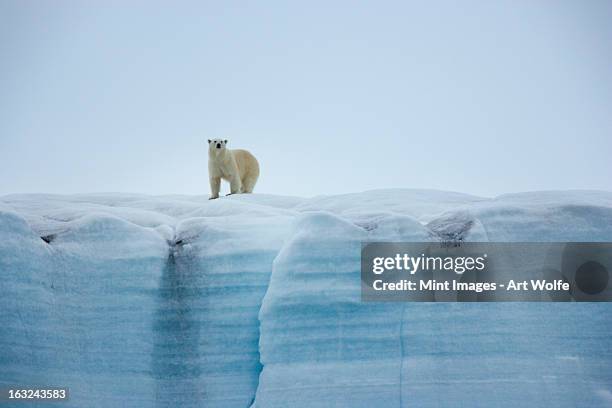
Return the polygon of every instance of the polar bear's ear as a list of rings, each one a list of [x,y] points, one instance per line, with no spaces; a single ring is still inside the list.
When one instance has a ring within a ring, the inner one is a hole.
[[[211,140],[209,138],[208,141],[209,145],[211,142]]]
[[[225,141],[224,139],[224,143],[227,144],[228,142],[227,138]]]

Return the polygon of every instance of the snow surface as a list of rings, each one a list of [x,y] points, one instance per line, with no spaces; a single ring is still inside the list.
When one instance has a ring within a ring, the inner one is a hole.
[[[430,190],[382,190],[309,199],[256,194],[234,196],[208,201],[206,196],[151,196],[130,194],[46,195],[9,195],[0,198],[0,385],[50,385],[70,387],[71,399],[62,406],[151,406],[212,407],[363,406],[475,407],[510,406],[612,406],[612,306],[604,303],[360,303],[360,242],[365,240],[404,241],[472,240],[505,242],[612,241],[612,193],[587,191],[521,193],[490,198]]]

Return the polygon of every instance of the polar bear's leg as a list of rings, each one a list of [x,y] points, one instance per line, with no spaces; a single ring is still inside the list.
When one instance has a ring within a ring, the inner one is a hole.
[[[220,186],[221,178],[219,177],[211,177],[209,178],[211,190],[211,195],[210,199],[215,199],[219,197]]]
[[[238,174],[235,174],[230,181],[230,194],[237,194],[241,192],[241,182],[240,178]]]
[[[250,174],[245,177],[242,183],[242,187],[243,193],[252,193],[256,182],[258,177],[257,176],[257,175]]]

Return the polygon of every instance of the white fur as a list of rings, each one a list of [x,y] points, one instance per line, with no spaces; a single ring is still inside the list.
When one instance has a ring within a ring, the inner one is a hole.
[[[255,157],[248,151],[239,149],[231,150],[226,148],[227,140],[217,139],[209,140],[209,159],[208,164],[211,193],[210,199],[218,198],[220,189],[220,183],[222,178],[230,183],[230,194],[247,193],[252,193],[254,187],[259,175],[259,164]]]

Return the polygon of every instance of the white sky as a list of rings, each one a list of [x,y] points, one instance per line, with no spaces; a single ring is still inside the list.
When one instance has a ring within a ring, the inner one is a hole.
[[[437,188],[486,195],[529,190],[586,188],[612,190],[612,1],[476,1],[388,2],[380,1],[238,2],[0,1],[0,194],[31,192],[67,193],[113,191],[119,192],[208,194],[206,138],[228,138],[232,148],[247,148],[257,156],[263,169],[255,192],[308,196],[388,188]]]

